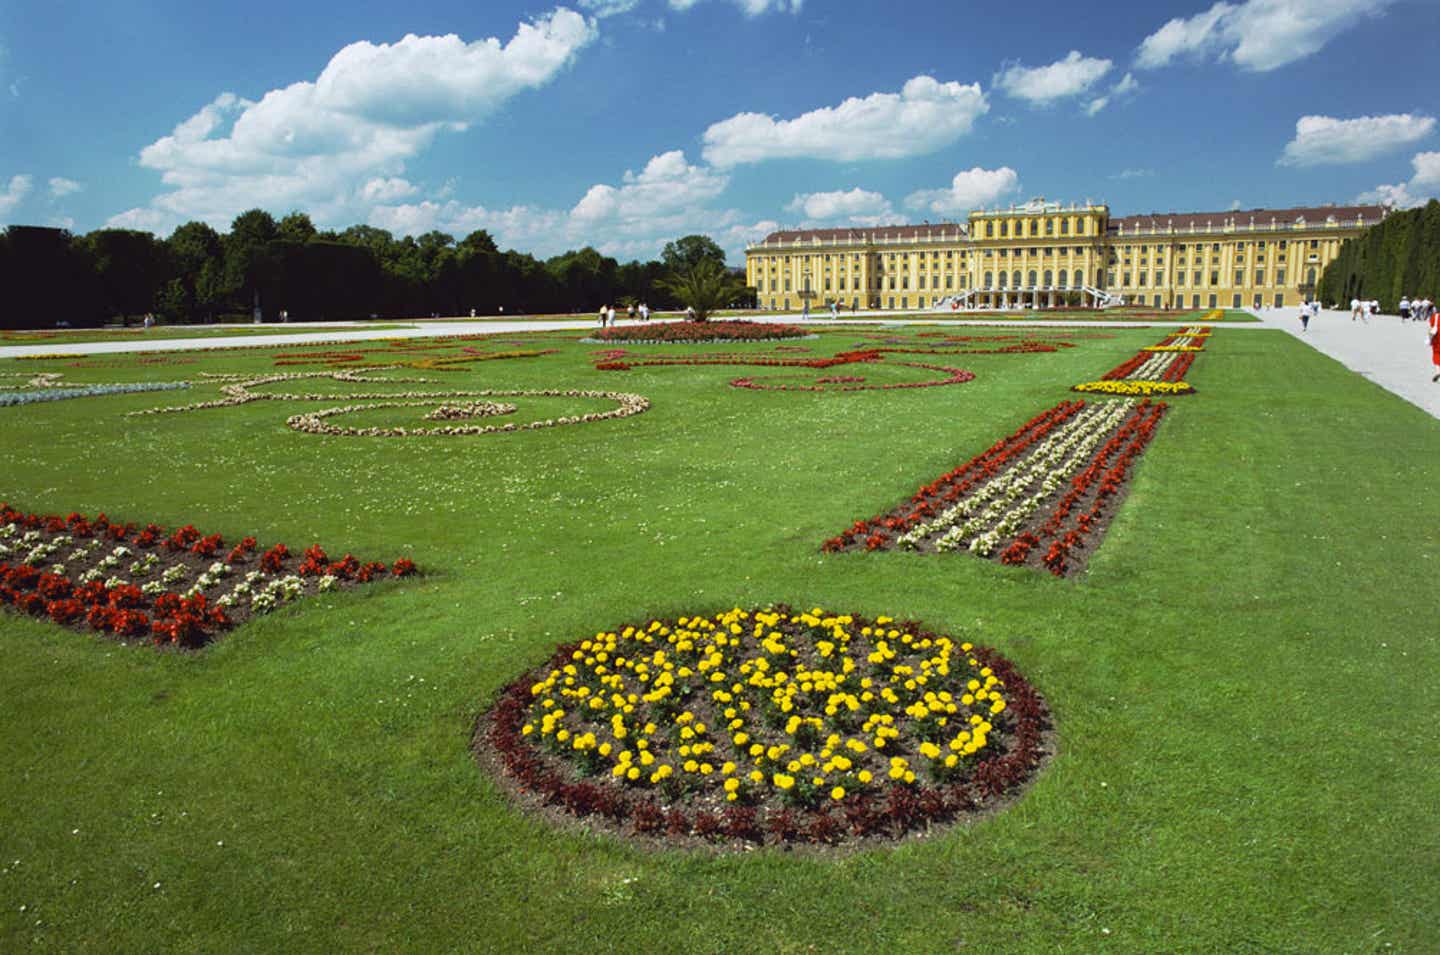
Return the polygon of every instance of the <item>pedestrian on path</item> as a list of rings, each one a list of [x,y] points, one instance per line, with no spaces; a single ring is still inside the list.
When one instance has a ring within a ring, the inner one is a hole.
[[[1410,321],[1411,313],[1412,304],[1407,296],[1402,295],[1398,305],[1398,313],[1402,322]]]
[[[1432,378],[1432,382],[1440,382],[1440,311],[1431,308],[1428,324],[1429,340],[1431,351],[1432,363],[1436,369],[1436,373]]]
[[[607,311],[607,307],[602,305],[599,310],[598,315],[599,323],[602,329],[606,327]]]
[[[1300,319],[1302,326],[1302,332],[1308,332],[1308,325],[1309,321],[1312,316],[1314,308],[1313,304],[1309,302],[1303,302],[1300,311]]]
[[[616,322],[616,311],[613,305],[612,305],[607,308],[607,316],[608,322],[611,327],[614,327]]]
[[[1352,322],[1356,321],[1362,314],[1362,304],[1358,298],[1352,298],[1351,305],[1351,312]]]

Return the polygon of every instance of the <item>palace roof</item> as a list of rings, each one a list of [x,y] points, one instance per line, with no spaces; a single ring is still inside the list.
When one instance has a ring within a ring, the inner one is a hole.
[[[1169,229],[1183,230],[1226,227],[1231,225],[1265,227],[1274,221],[1276,225],[1292,225],[1303,219],[1307,225],[1323,225],[1331,216],[1341,224],[1353,224],[1359,218],[1368,223],[1378,221],[1384,217],[1387,208],[1377,205],[1356,206],[1325,206],[1278,209],[1256,209],[1193,213],[1158,213],[1110,218],[1108,225],[1108,232]]]
[[[837,228],[794,230],[782,230],[769,234],[764,241],[792,244],[797,242],[816,240],[822,243],[923,240],[941,240],[947,238],[965,238],[968,229],[964,224],[944,223],[936,224],[902,225],[853,228]]]

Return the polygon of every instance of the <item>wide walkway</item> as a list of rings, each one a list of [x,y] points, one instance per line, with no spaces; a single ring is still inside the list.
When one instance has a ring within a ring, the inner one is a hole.
[[[1440,418],[1440,384],[1430,381],[1438,369],[1432,366],[1426,325],[1416,322],[1403,322],[1395,315],[1376,315],[1370,322],[1352,321],[1349,312],[1324,311],[1310,322],[1309,330],[1302,332],[1297,308],[1254,311],[1265,327],[1279,329],[1300,339],[1364,377],[1421,408],[1434,417]]]

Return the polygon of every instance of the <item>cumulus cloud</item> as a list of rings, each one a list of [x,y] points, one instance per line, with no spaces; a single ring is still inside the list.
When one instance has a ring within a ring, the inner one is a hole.
[[[49,193],[52,198],[61,198],[83,190],[83,185],[77,181],[61,177],[53,177],[48,180]]]
[[[1427,152],[1417,154],[1412,158],[1413,176],[1408,182],[1378,186],[1373,190],[1360,194],[1355,200],[1361,203],[1380,203],[1399,208],[1411,208],[1424,204],[1433,198],[1440,198],[1440,152]]]
[[[1087,116],[1093,117],[1106,107],[1112,100],[1127,97],[1139,89],[1139,84],[1128,71],[1121,80],[1113,86],[1106,94],[1093,98],[1085,105],[1084,110]]]
[[[386,178],[375,178],[368,181],[360,188],[359,195],[364,202],[373,204],[390,203],[416,195],[419,191],[418,187],[401,177],[390,177]]]
[[[787,12],[798,15],[803,6],[803,0],[729,0],[748,17],[755,17],[770,12]],[[680,12],[686,11],[697,5],[702,0],[667,0],[671,9]]]
[[[1396,0],[1247,0],[1241,3],[1222,2],[1188,18],[1174,18],[1143,40],[1136,54],[1136,66],[1149,69],[1166,66],[1178,58],[1229,60],[1245,70],[1269,71],[1309,56],[1323,48],[1330,40],[1367,16],[1379,15]]]
[[[22,203],[32,190],[33,180],[31,176],[26,174],[18,174],[13,176],[0,192],[0,218],[7,217]]]
[[[598,18],[602,19],[629,12],[639,5],[640,0],[579,0],[579,6],[588,11]]]
[[[774,223],[747,223],[738,211],[713,208],[712,204],[728,187],[729,176],[710,167],[689,163],[683,151],[675,150],[653,156],[640,171],[626,171],[618,184],[594,184],[569,210],[524,205],[503,209],[469,206],[457,201],[380,204],[370,211],[369,224],[407,235],[438,228],[459,236],[480,228],[490,231],[502,247],[517,247],[545,257],[581,245],[593,245],[603,253],[623,258],[654,257],[666,241],[688,233],[708,233],[732,254],[775,228]]]
[[[1076,96],[1085,92],[1108,73],[1114,64],[1108,59],[1084,57],[1080,52],[1072,50],[1066,57],[1046,66],[1028,68],[1018,63],[1008,64],[993,78],[992,85],[1013,97],[1025,100],[1035,105],[1048,105],[1060,99]]]
[[[956,217],[977,208],[994,204],[1002,198],[1019,192],[1018,174],[1010,167],[988,170],[977,166],[957,173],[948,188],[917,191],[906,198],[905,205],[910,209],[929,212],[946,217]]]
[[[1344,119],[1321,116],[1303,116],[1297,121],[1295,138],[1286,145],[1282,156],[1278,161],[1279,165],[1308,166],[1364,162],[1414,143],[1430,135],[1437,123],[1433,117],[1405,113]]]
[[[320,222],[361,214],[376,190],[393,192],[405,167],[443,131],[462,131],[491,114],[514,96],[550,82],[597,35],[594,21],[564,7],[533,22],[520,24],[508,43],[492,37],[468,43],[455,36],[407,36],[394,44],[352,43],[337,52],[316,79],[273,90],[253,102],[225,92],[140,153],[140,165],[160,171],[168,190],[146,205],[111,218],[110,224],[153,228],[195,217],[222,226],[242,210],[255,206],[305,209]]]
[[[904,158],[929,153],[948,145],[971,130],[976,119],[988,110],[988,103],[978,84],[942,83],[924,74],[907,81],[900,93],[874,93],[863,98],[849,98],[837,106],[820,108],[788,120],[758,113],[741,113],[710,126],[703,134],[705,159],[720,168],[781,158],[807,158],[845,161]]]
[[[797,194],[786,207],[787,211],[801,215],[807,228],[828,224],[837,225],[879,226],[902,223],[905,218],[897,214],[889,201],[880,193],[863,190],[857,187],[847,191],[835,191]]]

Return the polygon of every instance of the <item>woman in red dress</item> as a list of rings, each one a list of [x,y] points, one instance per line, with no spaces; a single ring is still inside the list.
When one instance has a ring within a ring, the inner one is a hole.
[[[1438,371],[1432,378],[1432,382],[1440,381],[1440,309],[1432,305],[1430,309],[1430,313],[1428,326],[1429,330],[1429,339],[1432,352],[1432,362]]]

